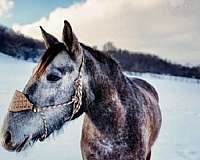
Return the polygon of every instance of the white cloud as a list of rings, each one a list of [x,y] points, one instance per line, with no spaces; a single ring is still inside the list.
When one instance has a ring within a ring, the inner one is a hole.
[[[8,10],[12,8],[14,4],[13,0],[0,0],[0,17],[4,15],[5,14],[7,14]]]
[[[171,0],[104,0],[88,0],[84,3],[74,5],[69,8],[58,8],[50,13],[48,17],[43,17],[38,21],[31,24],[24,25],[16,24],[12,27],[16,30],[33,37],[41,39],[41,35],[38,26],[42,25],[47,31],[61,38],[63,24],[63,20],[66,19],[71,23],[79,40],[88,44],[101,46],[104,43],[112,40],[117,47],[125,48],[131,50],[143,51],[157,54],[162,57],[177,61],[188,62],[196,60],[196,61],[200,62],[200,58],[199,53],[200,49],[199,40],[200,42],[199,19],[199,4],[198,0],[190,0],[191,4],[190,8],[186,7],[179,7],[174,10],[174,4],[181,6],[181,2],[186,0],[173,0],[178,2],[176,4],[175,1],[171,7]]]

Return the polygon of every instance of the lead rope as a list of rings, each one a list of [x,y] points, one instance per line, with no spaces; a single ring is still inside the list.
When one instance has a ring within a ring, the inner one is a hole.
[[[82,82],[81,80],[82,76],[80,73],[79,77],[75,82],[75,94],[73,98],[72,97],[73,105],[73,110],[72,114],[70,118],[66,118],[65,120],[67,121],[68,120],[72,120],[72,119],[77,112],[79,111],[82,104]]]
[[[42,141],[47,137],[48,133],[48,128],[46,118],[44,112],[45,111],[41,111],[40,113],[44,126],[44,132],[42,136],[41,136],[39,140]]]

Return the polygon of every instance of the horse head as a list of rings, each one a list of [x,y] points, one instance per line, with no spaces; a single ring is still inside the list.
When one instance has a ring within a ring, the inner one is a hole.
[[[41,31],[45,42],[46,50],[40,61],[34,70],[31,77],[22,92],[16,91],[16,92],[10,105],[9,110],[3,124],[2,133],[3,144],[4,148],[10,151],[15,151],[19,152],[26,149],[29,145],[38,140],[42,141],[55,131],[60,129],[66,121],[72,120],[77,113],[81,114],[80,108],[82,99],[82,83],[83,61],[83,50],[72,30],[71,25],[66,21],[64,21],[63,38],[63,42],[59,42],[54,36],[48,33],[41,27]]]

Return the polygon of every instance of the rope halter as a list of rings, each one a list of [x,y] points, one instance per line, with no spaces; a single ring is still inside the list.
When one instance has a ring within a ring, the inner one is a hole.
[[[72,119],[77,112],[79,111],[82,104],[82,72],[81,74],[84,58],[83,60],[83,56],[82,59],[79,69],[78,77],[75,79],[74,84],[75,90],[74,94],[71,99],[71,100],[66,102],[55,105],[54,105],[39,107],[30,102],[29,100],[24,93],[17,90],[16,90],[9,107],[9,112],[16,112],[27,111],[31,111],[34,113],[40,113],[43,123],[44,127],[44,131],[43,135],[38,139],[41,141],[43,141],[48,135],[48,129],[47,122],[45,114],[45,111],[56,109],[59,107],[63,107],[71,105],[73,106],[73,108],[71,116],[65,118],[65,121],[73,120]]]

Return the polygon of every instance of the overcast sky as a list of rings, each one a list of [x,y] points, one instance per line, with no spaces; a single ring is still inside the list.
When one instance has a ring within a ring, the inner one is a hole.
[[[42,25],[47,31],[55,35],[60,38],[63,26],[63,20],[66,19],[72,24],[74,31],[80,41],[93,46],[95,45],[100,46],[108,41],[112,41],[117,47],[134,51],[141,51],[155,54],[173,61],[181,63],[200,64],[200,0],[85,0],[59,0],[61,1],[47,0],[42,1],[36,0],[32,1],[22,0],[0,0],[0,22],[15,29],[29,36],[41,39],[41,35],[38,26]]]

